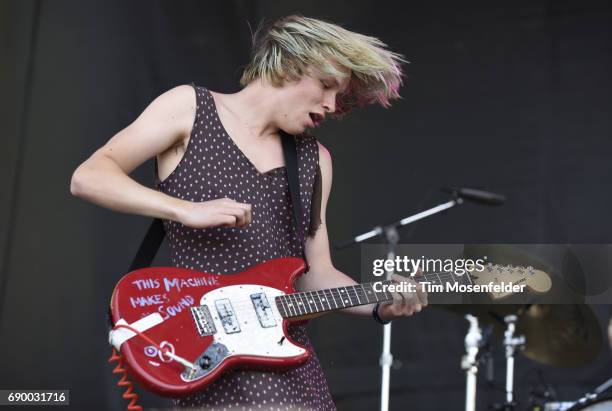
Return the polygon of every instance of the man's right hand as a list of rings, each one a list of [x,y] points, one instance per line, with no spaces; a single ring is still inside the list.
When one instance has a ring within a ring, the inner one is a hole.
[[[252,219],[251,204],[240,203],[228,198],[219,199],[202,202],[184,202],[178,216],[178,221],[186,226],[198,229],[220,227],[235,227],[242,228],[251,223]]]

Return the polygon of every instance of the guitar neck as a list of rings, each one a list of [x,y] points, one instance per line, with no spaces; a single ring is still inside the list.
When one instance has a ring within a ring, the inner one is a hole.
[[[388,291],[386,286],[392,284],[391,280],[379,281],[334,288],[288,294],[276,297],[276,305],[282,317],[288,319],[308,316],[315,314],[363,305],[389,301],[393,299],[392,294]],[[448,272],[439,273],[426,273],[411,278],[418,283],[427,282],[434,284],[456,283],[471,283],[468,273],[461,276]]]

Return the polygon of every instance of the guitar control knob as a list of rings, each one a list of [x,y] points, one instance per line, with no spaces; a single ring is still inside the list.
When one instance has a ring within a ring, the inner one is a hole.
[[[201,368],[204,369],[208,369],[211,365],[211,360],[209,356],[203,356],[199,361],[198,363]]]

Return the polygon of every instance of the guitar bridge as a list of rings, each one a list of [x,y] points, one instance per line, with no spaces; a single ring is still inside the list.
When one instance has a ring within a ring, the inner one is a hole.
[[[205,305],[201,305],[203,306],[192,307],[191,312],[193,317],[200,336],[210,336],[216,334],[216,329],[209,308]]]

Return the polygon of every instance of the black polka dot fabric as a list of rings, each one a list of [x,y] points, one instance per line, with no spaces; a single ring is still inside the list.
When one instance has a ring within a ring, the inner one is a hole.
[[[173,221],[164,221],[172,262],[175,266],[220,274],[241,272],[254,265],[273,258],[303,255],[303,246],[297,235],[285,166],[261,173],[237,146],[225,130],[219,118],[212,95],[204,88],[195,86],[197,104],[196,117],[185,154],[176,169],[164,181],[155,181],[158,190],[172,196],[194,202],[201,202],[225,197],[252,205],[253,222],[246,228],[228,228],[194,229]],[[290,338],[309,349],[312,357],[305,365],[282,372],[230,371],[201,392],[173,401],[177,407],[200,407],[209,410],[286,410],[336,410],[322,370],[303,325],[289,327]],[[308,232],[313,191],[318,169],[318,144],[312,136],[302,135],[297,140],[303,232]]]

